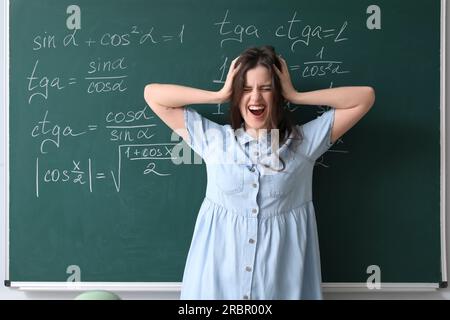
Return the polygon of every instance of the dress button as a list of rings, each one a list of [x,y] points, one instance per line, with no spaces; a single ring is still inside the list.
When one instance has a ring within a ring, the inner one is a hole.
[[[250,244],[254,244],[255,242],[255,240],[251,238],[250,237],[249,242]]]
[[[256,214],[258,210],[255,208],[253,210],[252,208],[252,213]]]
[[[248,300],[249,298],[249,296],[248,295],[244,295],[243,298],[243,299]]]
[[[251,172],[255,172],[255,168],[253,166],[250,170]]]
[[[259,152],[255,151],[257,152],[254,152],[255,157],[256,156],[259,156]]]
[[[258,185],[255,183],[254,183],[251,185],[255,188],[257,188]]]
[[[252,270],[252,268],[248,266],[245,268],[246,271],[251,272]]]

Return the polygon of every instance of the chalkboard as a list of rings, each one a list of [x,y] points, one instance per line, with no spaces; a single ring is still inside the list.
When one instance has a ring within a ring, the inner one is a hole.
[[[211,90],[220,90],[231,60],[247,47],[270,44],[287,60],[293,81],[299,92],[353,85],[371,85],[376,91],[376,103],[366,117],[338,141],[316,164],[313,187],[319,233],[324,286],[358,284],[364,287],[371,278],[392,285],[410,284],[440,286],[446,279],[441,226],[443,214],[443,152],[441,148],[442,120],[441,1],[378,0],[376,5],[366,0],[333,1],[253,0],[246,1],[116,0],[75,1],[57,0],[10,0],[9,7],[8,210],[8,280],[11,285],[23,283],[52,284],[71,282],[94,283],[180,283],[197,213],[205,193],[206,175],[204,163],[176,165],[172,160],[174,146],[182,143],[145,103],[143,93],[145,85],[152,82],[181,84]],[[205,116],[222,124],[228,123],[228,104],[191,106]],[[316,117],[328,107],[288,105],[289,110],[296,123],[303,123]]]

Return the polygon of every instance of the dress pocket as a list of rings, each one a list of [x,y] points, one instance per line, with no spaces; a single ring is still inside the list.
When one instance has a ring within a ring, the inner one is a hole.
[[[225,164],[223,165],[217,166],[215,174],[215,182],[218,188],[223,192],[227,194],[233,194],[237,193],[242,192],[244,183],[244,166],[236,164]]]
[[[264,197],[279,198],[286,196],[291,191],[294,186],[292,186],[293,179],[287,172],[283,171],[284,172],[279,172],[262,176],[261,193]]]

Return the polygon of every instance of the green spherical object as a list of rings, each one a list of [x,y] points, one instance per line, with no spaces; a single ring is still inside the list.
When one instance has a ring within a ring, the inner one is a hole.
[[[119,296],[111,292],[105,291],[87,291],[89,292],[84,292],[75,297],[75,300],[120,300]]]

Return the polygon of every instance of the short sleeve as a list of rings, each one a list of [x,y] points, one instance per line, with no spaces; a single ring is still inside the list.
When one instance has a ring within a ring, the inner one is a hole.
[[[223,138],[225,133],[224,126],[214,122],[201,115],[195,110],[189,107],[184,107],[184,116],[185,126],[188,132],[188,140],[185,141],[192,150],[193,150],[205,160],[211,152],[211,148],[215,141],[221,141]]]
[[[300,144],[300,148],[304,154],[306,156],[313,161],[315,161],[332,146],[331,139],[331,134],[333,126],[334,120],[335,110],[336,109],[332,108],[325,112],[320,116],[300,126],[299,127],[302,134],[302,143]]]

